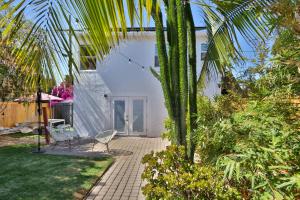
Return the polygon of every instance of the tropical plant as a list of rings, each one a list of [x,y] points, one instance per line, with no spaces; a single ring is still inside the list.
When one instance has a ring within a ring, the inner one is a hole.
[[[151,14],[155,22],[157,43],[160,68],[160,75],[158,75],[164,92],[165,102],[170,118],[174,123],[174,143],[180,145],[184,145],[186,149],[188,158],[193,161],[194,149],[193,139],[187,142],[187,130],[189,126],[190,135],[196,127],[195,118],[197,107],[196,103],[197,89],[196,58],[196,45],[195,28],[191,8],[189,4],[185,4],[180,0],[171,0],[165,4],[165,9],[167,16],[167,44],[166,41],[164,31],[162,14],[161,9],[155,5],[157,1],[153,1],[154,5],[152,9]],[[169,48],[169,52],[167,52],[167,45]]]

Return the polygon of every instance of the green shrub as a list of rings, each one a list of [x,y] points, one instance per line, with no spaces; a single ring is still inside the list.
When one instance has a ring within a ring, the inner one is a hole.
[[[237,136],[234,125],[232,124],[232,120],[231,118],[234,113],[235,112],[243,109],[243,104],[242,99],[235,94],[230,92],[229,95],[217,97],[214,102],[210,100],[206,97],[198,97],[198,128],[196,132],[197,147],[197,154],[200,155],[200,159],[202,163],[211,164],[215,164],[218,158],[221,154],[228,153],[232,152],[234,146],[236,142]]]
[[[222,173],[217,171],[213,167],[207,166],[207,167],[196,164],[192,164],[185,159],[184,147],[170,146],[166,150],[156,153],[150,153],[143,158],[143,164],[145,164],[145,170],[141,177],[147,181],[147,183],[142,189],[148,200],[149,199],[203,199],[207,200],[212,199],[240,199],[239,193],[233,188],[229,186],[228,182],[224,182]]]
[[[243,109],[238,110],[227,117],[223,117],[219,115],[214,119],[210,118],[210,123],[206,123],[203,116],[210,116],[206,113],[216,113],[216,103],[211,103],[210,107],[205,106],[207,110],[202,115],[202,123],[198,131],[198,148],[197,152],[200,156],[200,162],[204,165],[211,165],[224,172],[224,176],[235,186],[245,199],[296,199],[300,197],[299,182],[300,184],[300,144],[299,123],[290,119],[293,114],[293,107],[279,97],[274,95],[271,97],[266,97],[263,101],[249,100],[243,107]]]
[[[232,124],[235,128],[223,135],[234,134],[237,136],[234,144],[230,153],[223,152],[218,159],[217,165],[223,170],[226,178],[233,180],[240,191],[248,191],[246,195],[256,199],[279,199],[288,198],[292,199],[299,198],[299,186],[296,181],[291,182],[291,178],[299,177],[300,169],[300,136],[296,125],[288,123],[284,113],[280,113],[276,109],[277,105],[272,101],[267,101],[263,102],[250,102],[244,111],[236,113],[232,119]]]
[[[162,137],[169,140],[170,141],[175,141],[174,134],[173,135],[174,129],[174,123],[170,118],[166,118],[164,121],[164,123],[165,131],[162,133]]]

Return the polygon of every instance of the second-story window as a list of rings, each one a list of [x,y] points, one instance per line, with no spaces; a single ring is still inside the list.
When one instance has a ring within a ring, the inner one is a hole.
[[[201,60],[204,60],[206,56],[208,48],[208,44],[206,43],[202,43],[201,46]]]
[[[92,50],[90,46],[86,45],[82,45],[81,47],[80,45],[80,70],[96,70],[96,62],[97,60],[95,52]]]

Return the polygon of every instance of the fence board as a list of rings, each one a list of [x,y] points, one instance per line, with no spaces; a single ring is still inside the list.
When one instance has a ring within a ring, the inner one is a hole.
[[[5,109],[3,113],[1,113],[0,120],[0,127],[3,127],[8,128],[13,127],[18,123],[34,123],[38,121],[38,116],[36,107],[36,103],[33,103],[35,102],[23,104],[25,103],[12,102],[8,102]],[[47,108],[48,112],[48,117],[50,117],[51,110],[48,103],[43,103],[42,106]],[[43,121],[43,116],[42,119]]]

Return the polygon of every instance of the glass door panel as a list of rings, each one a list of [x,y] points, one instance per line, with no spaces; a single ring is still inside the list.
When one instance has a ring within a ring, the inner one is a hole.
[[[146,97],[130,97],[129,100],[129,134],[134,135],[146,135]]]
[[[126,114],[126,109],[125,100],[115,100],[114,103],[114,129],[121,133],[125,133],[126,131],[126,118],[125,120]]]
[[[132,102],[132,131],[135,132],[144,132],[144,100],[142,99],[134,99]]]

